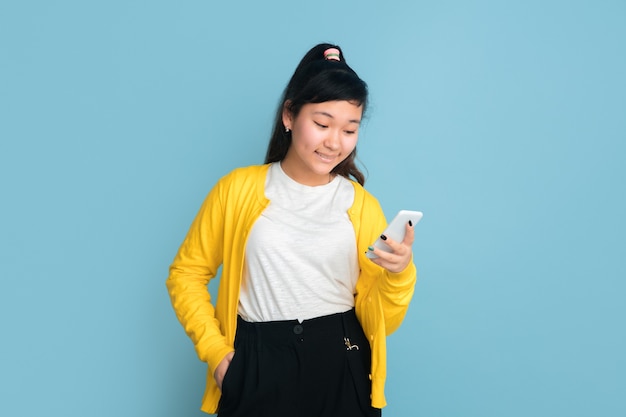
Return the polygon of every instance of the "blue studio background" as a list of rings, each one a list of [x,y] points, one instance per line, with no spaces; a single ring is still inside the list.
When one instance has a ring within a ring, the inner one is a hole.
[[[173,314],[165,288],[168,267],[206,193],[218,178],[237,166],[261,163],[279,95],[304,52],[322,40],[343,46],[348,61],[370,85],[372,102],[359,142],[360,159],[368,172],[367,188],[379,198],[389,218],[402,208],[424,210],[414,247],[420,277],[406,322],[389,340],[388,406],[383,415],[437,417],[626,416],[626,286],[625,281],[626,1],[522,1],[337,1],[297,2],[281,0],[237,2],[189,1],[26,1],[0,2],[0,257],[1,273],[0,416],[199,416],[205,369]]]

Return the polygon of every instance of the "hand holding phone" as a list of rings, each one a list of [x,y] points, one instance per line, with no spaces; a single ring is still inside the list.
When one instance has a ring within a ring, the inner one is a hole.
[[[404,240],[406,229],[406,225],[410,220],[413,225],[417,224],[423,216],[422,212],[417,211],[401,210],[398,213],[388,225],[386,229],[381,234],[397,242],[401,242]],[[380,236],[373,244],[373,246],[387,252],[392,252],[392,250]],[[369,250],[366,254],[368,258],[373,259],[379,257]]]

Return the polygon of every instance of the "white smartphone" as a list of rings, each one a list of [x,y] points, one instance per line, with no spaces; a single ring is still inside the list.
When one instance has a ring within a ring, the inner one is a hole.
[[[406,225],[410,220],[414,226],[420,221],[423,216],[422,212],[418,211],[400,210],[382,233],[385,236],[397,242],[402,242],[404,238],[406,230]],[[373,246],[387,252],[392,252],[391,248],[387,245],[383,239],[379,237],[373,244]],[[367,251],[366,256],[371,259],[378,257],[371,251]]]

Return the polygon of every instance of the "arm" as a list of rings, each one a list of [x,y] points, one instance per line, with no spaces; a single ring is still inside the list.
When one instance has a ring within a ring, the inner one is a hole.
[[[179,320],[193,343],[200,360],[207,362],[214,371],[224,357],[234,350],[227,342],[220,329],[220,324],[215,315],[215,311],[207,286],[208,282],[215,277],[223,259],[224,221],[222,195],[224,186],[220,181],[208,195],[195,219],[170,268],[170,272],[166,283],[173,307]]]
[[[365,252],[386,226],[386,221],[380,205],[372,196],[364,202],[358,241],[362,280],[357,289],[357,302],[363,311],[379,306],[381,315],[384,320],[385,333],[390,334],[398,328],[403,320],[412,298],[417,277],[416,268],[413,262],[411,246],[414,238],[413,225],[407,225],[407,232],[403,242],[395,242],[389,239],[385,242],[391,247],[394,252],[388,253],[374,248],[374,252],[380,257],[371,260],[365,256]]]

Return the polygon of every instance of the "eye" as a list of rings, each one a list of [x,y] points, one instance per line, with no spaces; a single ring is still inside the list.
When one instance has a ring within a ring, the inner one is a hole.
[[[352,135],[356,134],[357,131],[355,130],[345,130],[344,133],[348,135]]]
[[[329,128],[328,127],[328,125],[325,125],[316,121],[313,122],[319,127],[323,129]]]

